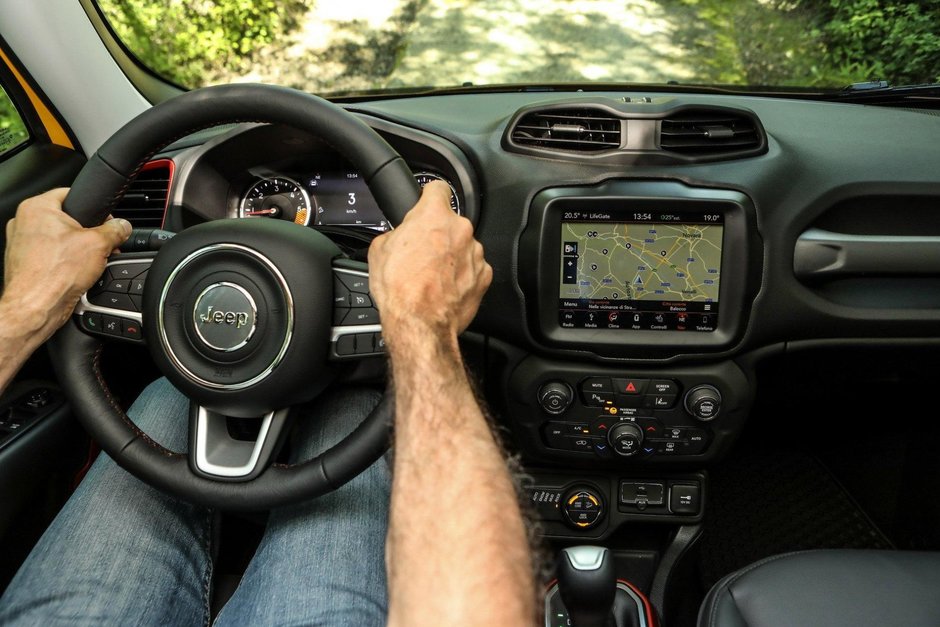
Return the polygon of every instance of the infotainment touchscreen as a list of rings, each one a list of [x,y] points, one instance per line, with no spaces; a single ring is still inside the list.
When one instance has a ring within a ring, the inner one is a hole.
[[[724,215],[715,211],[655,211],[651,212],[617,209],[565,211],[561,225],[561,257],[559,287],[559,324],[565,328],[714,332],[718,322]]]

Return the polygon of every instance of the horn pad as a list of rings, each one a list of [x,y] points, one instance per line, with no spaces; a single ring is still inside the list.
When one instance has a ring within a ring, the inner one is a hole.
[[[316,231],[279,220],[219,220],[186,230],[162,246],[147,276],[143,304],[144,329],[154,359],[166,376],[185,393],[208,409],[236,416],[254,416],[313,398],[329,381],[327,360],[332,313],[332,260],[341,254],[335,244]]]

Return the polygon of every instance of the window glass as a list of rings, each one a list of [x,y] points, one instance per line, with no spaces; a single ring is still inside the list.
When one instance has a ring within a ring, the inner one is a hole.
[[[19,113],[11,100],[4,91],[0,87],[0,155],[5,154],[28,141],[29,137],[29,132]]]
[[[97,0],[102,12],[129,50],[152,71],[186,88],[238,81],[270,82],[323,94],[409,90],[466,85],[521,84],[525,85],[656,84],[670,83],[731,86],[738,88],[838,89],[851,83],[882,79],[898,84],[940,81],[940,0],[568,0]]]

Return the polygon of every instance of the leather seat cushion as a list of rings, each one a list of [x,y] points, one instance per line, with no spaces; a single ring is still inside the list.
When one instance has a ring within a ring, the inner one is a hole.
[[[861,550],[820,550],[785,554],[760,561],[723,578],[708,593],[699,614],[698,627],[781,627],[825,625],[829,627],[877,625],[940,626],[940,553]]]

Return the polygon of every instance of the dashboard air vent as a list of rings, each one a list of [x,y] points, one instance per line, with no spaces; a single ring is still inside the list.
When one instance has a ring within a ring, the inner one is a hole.
[[[695,109],[682,111],[661,120],[660,145],[663,150],[672,152],[699,156],[749,152],[759,149],[763,146],[763,135],[756,120],[745,114],[717,109]]]
[[[173,165],[171,161],[164,159],[147,163],[131,184],[123,197],[112,212],[112,216],[126,219],[136,228],[161,228],[163,223],[169,188],[173,170]]]
[[[592,152],[619,148],[621,141],[621,120],[602,110],[597,109],[579,108],[546,110],[525,114],[518,120],[511,133],[511,139],[516,145],[569,151]]]

